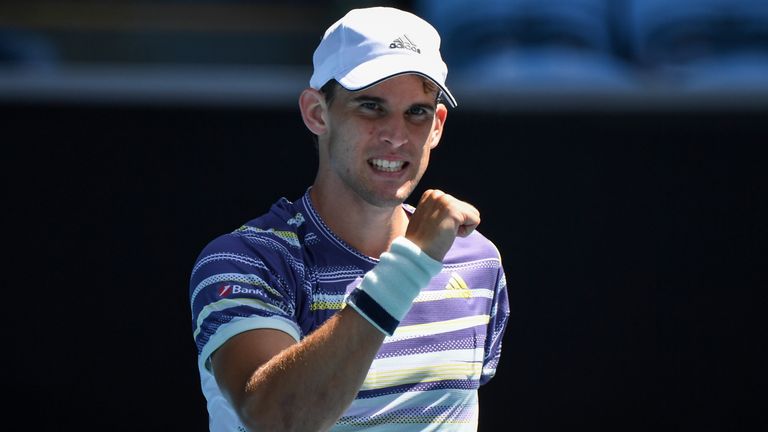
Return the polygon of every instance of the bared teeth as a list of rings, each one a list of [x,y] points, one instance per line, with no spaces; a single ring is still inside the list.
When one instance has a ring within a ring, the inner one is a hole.
[[[381,159],[371,159],[369,162],[373,167],[379,170],[389,172],[395,172],[400,170],[403,168],[405,161],[392,161]]]

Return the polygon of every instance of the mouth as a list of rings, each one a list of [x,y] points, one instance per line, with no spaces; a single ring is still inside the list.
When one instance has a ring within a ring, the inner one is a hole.
[[[402,171],[409,163],[405,161],[400,160],[396,161],[381,159],[369,159],[368,162],[369,165],[376,170],[390,173]]]

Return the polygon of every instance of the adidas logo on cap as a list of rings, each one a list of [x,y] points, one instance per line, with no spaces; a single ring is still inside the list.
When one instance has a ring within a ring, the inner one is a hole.
[[[420,54],[421,50],[406,36],[408,35],[403,35],[403,36],[394,40],[389,46],[390,49],[402,48],[410,50]]]

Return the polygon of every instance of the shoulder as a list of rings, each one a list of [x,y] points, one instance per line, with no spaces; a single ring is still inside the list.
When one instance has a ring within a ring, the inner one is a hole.
[[[492,260],[501,262],[501,258],[500,253],[496,245],[476,229],[473,233],[466,237],[457,237],[452,247],[444,259],[444,263],[449,264],[485,260]]]
[[[302,214],[296,210],[296,205],[283,198],[274,204],[268,212],[243,224],[229,233],[220,235],[209,242],[200,253],[196,262],[195,271],[202,266],[210,267],[214,262],[226,263],[230,265],[240,263],[247,266],[254,265],[261,268],[265,265],[272,270],[286,271],[295,270],[301,260],[302,255],[299,231],[303,229],[304,220]]]

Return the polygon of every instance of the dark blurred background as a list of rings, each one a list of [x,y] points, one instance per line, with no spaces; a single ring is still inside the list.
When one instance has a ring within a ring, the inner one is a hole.
[[[765,348],[768,125],[768,3],[763,0],[614,0],[405,1],[401,2],[192,0],[92,1],[0,1],[0,131],[9,247],[4,255],[6,344],[7,422],[38,430],[207,430],[207,415],[199,384],[188,303],[188,276],[197,254],[209,240],[264,212],[280,196],[297,199],[313,180],[316,162],[311,137],[298,115],[297,96],[309,81],[311,54],[323,31],[352,6],[393,5],[419,13],[441,30],[450,86],[460,105],[450,113],[445,136],[418,191],[436,186],[476,204],[484,216],[480,230],[496,242],[505,261],[512,311],[498,374],[481,392],[481,431],[509,430],[734,431],[765,429]]]

